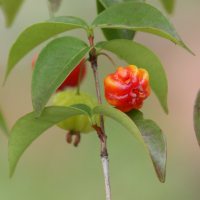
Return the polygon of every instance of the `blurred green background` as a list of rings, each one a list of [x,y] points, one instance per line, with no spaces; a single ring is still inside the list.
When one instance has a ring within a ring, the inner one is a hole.
[[[107,118],[105,124],[108,137],[108,148],[110,163],[110,173],[111,189],[113,200],[131,199],[154,200],[175,200],[179,199],[186,200],[198,200],[200,195],[200,152],[194,132],[193,123],[193,108],[195,97],[200,86],[200,19],[200,0],[177,0],[175,6],[175,13],[169,17],[184,43],[196,54],[196,58],[182,48],[165,39],[152,35],[138,32],[134,40],[145,45],[156,53],[161,60],[166,70],[169,83],[169,93],[168,97],[169,115],[165,115],[154,93],[146,100],[142,109],[145,118],[153,119],[162,129],[166,135],[168,151],[166,183],[162,184],[158,181],[150,159],[145,151],[130,133],[120,125]],[[0,200],[42,200],[46,199],[51,200],[57,199],[62,200],[100,200],[105,199],[104,181],[100,157],[100,142],[95,132],[82,136],[78,149],[66,143],[65,138],[66,132],[54,126],[41,135],[24,153],[18,164],[13,178],[9,180],[8,165],[8,139],[0,130]],[[32,111],[30,86],[31,82],[31,61],[34,55],[42,49],[46,43],[45,42],[31,52],[19,62],[10,75],[5,86],[0,88],[0,103],[10,129],[18,118]],[[6,30],[4,16],[0,10],[0,84],[3,84],[9,50],[20,33],[28,26],[48,19],[49,15],[45,1],[37,0],[26,0],[23,5],[14,23],[11,28]],[[63,0],[61,9],[57,12],[56,16],[68,15],[82,18],[90,24],[96,15],[95,1],[87,0],[83,1],[77,0]],[[108,58],[99,57],[99,69],[102,95],[103,93],[103,80],[106,75],[115,71]],[[91,69],[88,63],[87,76],[82,85],[81,89],[95,95],[94,80]],[[86,33],[78,29],[61,35],[72,35],[80,38],[88,43]],[[147,0],[146,2],[165,12],[159,0]],[[105,40],[100,30],[95,30],[95,42]],[[111,55],[118,66],[127,66],[126,63]],[[102,102],[106,103],[104,97]]]

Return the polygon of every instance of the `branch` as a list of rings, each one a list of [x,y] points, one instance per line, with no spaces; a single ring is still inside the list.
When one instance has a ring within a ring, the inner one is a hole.
[[[106,143],[107,136],[105,135],[104,124],[103,116],[101,114],[100,116],[100,123],[101,127],[95,126],[97,125],[93,125],[93,128],[96,130],[101,142],[101,159],[103,168],[105,183],[106,194],[106,198],[107,200],[111,200],[110,184],[109,177],[109,162],[107,150]],[[98,75],[97,64],[97,57],[95,54],[95,50],[93,47],[92,52],[92,54],[90,54],[90,59],[88,60],[92,63],[91,64],[93,71],[95,80],[96,92],[97,92],[98,104],[102,104],[101,99],[100,88]],[[90,46],[94,46],[93,43],[93,37],[89,36]]]

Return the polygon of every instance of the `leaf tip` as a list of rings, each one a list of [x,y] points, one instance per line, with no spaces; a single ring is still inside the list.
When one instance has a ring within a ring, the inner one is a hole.
[[[159,178],[159,180],[161,183],[165,183],[165,177],[161,178]]]
[[[161,183],[165,183],[166,175],[166,163],[165,161],[165,165],[164,165],[162,170],[158,170],[160,169],[156,168],[155,164],[154,167],[155,171],[158,178]]]
[[[5,86],[6,78],[5,78],[3,83],[2,86],[3,88]]]
[[[7,75],[6,75],[3,82],[2,86],[6,86],[5,85],[7,79]]]
[[[15,172],[10,171],[9,176],[10,180],[13,176],[13,173]]]
[[[9,160],[9,166],[10,164],[9,171],[9,178],[12,178],[16,167],[16,164],[14,165],[13,166]]]
[[[7,65],[7,68],[5,76],[4,81],[2,86],[4,86],[7,80],[9,74],[8,67]]]
[[[168,108],[167,101],[164,103],[163,103],[160,101],[161,106],[165,114],[168,115],[169,113]]]
[[[40,117],[41,113],[41,111],[39,111],[36,109],[34,109],[34,113],[35,119],[38,119]]]
[[[194,56],[197,56],[189,49],[187,49],[189,53],[190,53]]]
[[[12,22],[7,21],[6,24],[6,28],[10,28],[12,24]]]
[[[186,45],[182,42],[183,48],[193,55],[196,56]]]
[[[167,106],[165,109],[164,107],[164,111],[167,116],[169,113]]]

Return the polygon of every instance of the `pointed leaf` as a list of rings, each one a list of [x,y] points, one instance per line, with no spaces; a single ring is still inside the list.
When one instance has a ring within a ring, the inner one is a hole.
[[[51,6],[52,11],[55,12],[58,10],[62,1],[63,0],[48,0]]]
[[[35,64],[32,77],[32,83],[31,87],[32,97],[33,106],[36,117],[39,117],[44,107],[52,95],[67,77],[86,55],[90,51],[91,47],[89,47],[86,43],[79,39],[71,36],[63,36],[65,37],[60,37],[48,43],[39,54]]]
[[[107,40],[120,39],[127,39],[132,40],[135,34],[135,31],[124,29],[102,29],[102,31],[104,35]],[[98,14],[105,10],[106,9],[110,7],[119,3],[128,2],[144,2],[144,0],[97,0],[97,10]]]
[[[148,152],[151,158],[157,175],[160,181],[163,182],[165,181],[166,161],[166,149],[165,138],[162,132],[158,126],[152,121],[143,119],[142,113],[141,112],[137,110],[133,110],[126,114],[114,108],[108,106],[100,105],[95,107],[91,110],[92,115],[98,114],[107,116],[113,119],[118,122],[128,130],[142,145]]]
[[[194,55],[194,54],[183,42],[175,30],[173,26],[167,17],[161,12],[156,8],[152,6],[145,3],[139,2],[127,2],[125,3],[117,4],[107,9],[101,13],[96,17],[92,23],[92,28],[107,28],[111,29],[115,28],[122,29],[126,29],[144,32],[153,34],[167,39],[179,45]]]
[[[4,13],[6,20],[6,26],[9,27],[12,23],[20,8],[24,0],[0,0],[0,6],[2,9]]]
[[[101,51],[99,50],[103,49],[107,50],[115,54],[128,63],[132,65],[136,65],[139,68],[143,68],[147,70],[149,74],[149,83],[152,89],[156,95],[162,107],[166,114],[168,113],[167,102],[168,84],[166,74],[163,66],[161,62],[154,52],[153,52],[149,49],[143,45],[140,44],[132,41],[121,39],[118,40],[116,40],[108,41],[103,43],[101,42],[96,45],[100,48],[96,51]]]
[[[197,95],[194,107],[194,126],[195,132],[199,146],[200,146],[200,90],[199,90]]]
[[[12,46],[10,50],[7,67],[6,75],[5,80],[6,80],[9,74],[12,69],[19,61],[22,58],[34,48],[43,42],[52,37],[60,33],[70,30],[74,29],[81,28],[85,29],[86,31],[88,30],[88,26],[86,22],[81,19],[74,17],[69,17],[65,16],[67,17],[59,17],[53,18],[45,22],[38,23],[31,26],[24,30],[20,35]]]
[[[9,145],[8,147],[9,151],[10,178],[13,174],[16,166],[19,159],[23,153],[33,141],[45,131],[54,125],[70,117],[72,117],[78,115],[87,115],[87,113],[83,110],[77,108],[69,107],[55,106],[51,106],[45,108],[40,118],[36,119],[35,118],[34,113],[32,112],[24,116],[17,121],[13,127],[10,134]]]
[[[174,5],[175,1],[173,0],[161,0],[162,3],[166,11],[170,14],[172,13],[174,9]]]
[[[148,148],[149,152],[149,154],[153,163],[155,170],[159,179],[162,183],[165,182],[166,170],[167,150],[165,137],[162,131],[157,124],[151,120],[143,118],[143,113],[138,110],[133,110],[129,111],[131,112],[126,113],[134,122],[138,128],[141,133],[144,140]]]
[[[2,112],[0,108],[0,129],[8,136],[9,135],[9,131],[7,126]]]

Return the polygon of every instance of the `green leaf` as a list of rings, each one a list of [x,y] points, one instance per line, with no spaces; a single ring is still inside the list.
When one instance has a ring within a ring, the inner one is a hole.
[[[51,6],[51,10],[54,12],[56,12],[59,8],[62,1],[63,0],[48,0]]]
[[[107,40],[118,39],[127,39],[132,40],[135,34],[135,31],[133,31],[125,29],[102,29],[102,31],[104,35]],[[110,7],[119,3],[128,2],[144,2],[144,0],[97,0],[97,10],[98,14],[105,10],[106,9]]]
[[[143,140],[142,136],[137,127],[128,116],[124,113],[120,111],[119,110],[109,106],[103,105],[97,105],[99,106],[95,106],[91,111],[92,116],[99,114],[100,115],[104,115],[109,117],[113,119],[121,124],[132,133],[137,140],[145,147],[147,147],[146,146]]]
[[[83,104],[74,104],[69,107],[77,108],[81,110],[84,110],[85,113],[87,113],[87,115],[91,117],[91,107],[87,106],[89,105]]]
[[[153,52],[145,46],[135,42],[123,39],[118,39],[120,40],[115,40],[104,42],[97,43],[97,46],[100,48],[96,50],[99,51],[103,49],[107,50],[115,54],[125,61],[131,65],[135,65],[139,68],[142,68],[147,70],[149,74],[149,82],[150,86],[156,95],[162,107],[166,114],[168,114],[167,102],[168,84],[166,74],[163,66],[161,62],[154,52]]]
[[[6,25],[7,27],[11,26],[12,23],[19,10],[21,6],[24,1],[25,0],[0,0],[0,6],[2,9],[4,13],[6,20]]]
[[[158,126],[156,123],[151,120],[143,118],[143,113],[138,110],[133,109],[127,113],[126,114],[131,118],[138,128],[143,137],[144,141],[148,148],[149,154],[153,163],[156,172],[159,179],[162,183],[165,182],[166,170],[167,149],[166,144],[166,140],[164,135],[162,131]]]
[[[88,47],[86,43],[79,39],[71,36],[64,36],[53,40],[47,44],[39,54],[34,66],[32,78],[32,86],[31,84],[33,106],[36,117],[39,117],[44,107],[52,95],[72,71],[80,62],[86,55],[90,51],[92,47]]]
[[[162,3],[166,11],[170,14],[172,13],[174,9],[174,5],[175,1],[173,0],[161,0]]]
[[[193,120],[194,118],[194,126],[195,132],[199,146],[200,146],[200,90],[199,90],[197,95],[194,107],[194,115]]]
[[[2,112],[0,108],[0,129],[8,136],[9,135],[9,131],[7,126]]]
[[[97,12],[98,14],[104,11],[105,9],[105,7],[101,4],[99,0],[96,0],[96,7],[97,5],[96,9],[97,7]]]
[[[4,84],[9,74],[12,69],[19,61],[22,58],[34,48],[43,42],[52,37],[60,33],[74,29],[81,28],[86,29],[84,30],[88,31],[88,26],[86,22],[81,19],[74,17],[69,17],[65,16],[67,17],[58,17],[48,20],[48,21],[35,24],[29,27],[23,31],[12,46],[10,50],[7,67],[6,76],[4,82]]]
[[[96,17],[92,23],[92,28],[106,28],[111,29],[115,28],[120,29],[126,29],[144,32],[153,34],[167,39],[179,45],[194,55],[194,54],[183,42],[175,30],[173,26],[169,20],[164,14],[154,7],[145,3],[139,2],[128,2],[124,3],[118,4],[107,9],[101,13]]]
[[[120,3],[131,2],[145,2],[145,0],[99,0],[105,8],[108,8],[112,6]]]
[[[71,107],[53,106],[49,106],[51,107],[46,107],[40,117],[41,118],[35,119],[34,113],[32,112],[24,116],[17,121],[13,127],[10,133],[9,146],[8,145],[9,154],[10,176],[11,178],[13,174],[16,166],[19,159],[23,153],[33,141],[45,131],[54,125],[68,118],[78,115],[88,115],[86,114],[88,113],[83,110],[76,108]]]
[[[160,181],[163,182],[165,181],[166,161],[166,149],[165,138],[162,132],[158,126],[152,121],[143,119],[142,113],[141,112],[137,110],[133,110],[129,112],[126,114],[114,108],[108,106],[100,105],[95,107],[91,110],[92,115],[98,114],[107,116],[113,119],[118,122],[128,130],[142,145],[147,151],[149,154],[153,163],[156,173]]]

